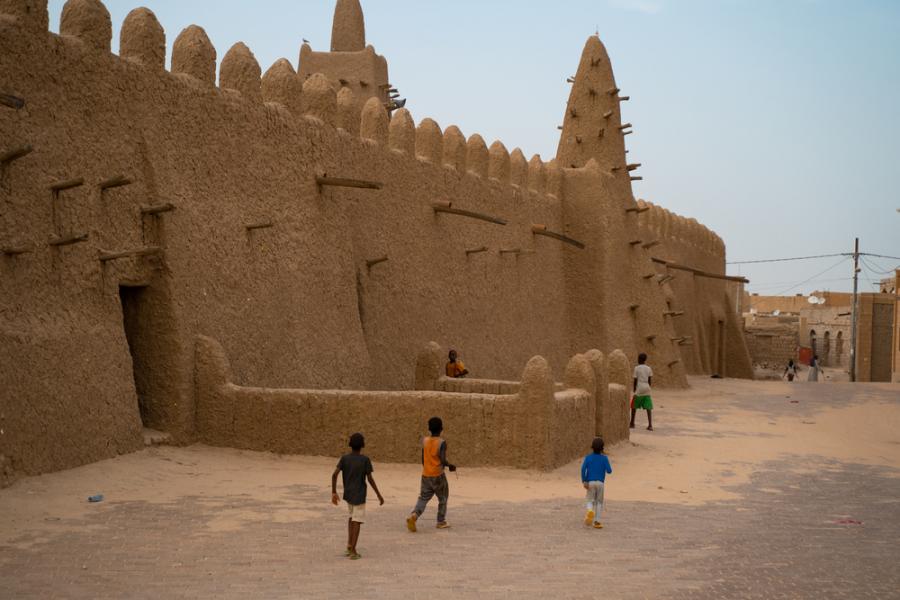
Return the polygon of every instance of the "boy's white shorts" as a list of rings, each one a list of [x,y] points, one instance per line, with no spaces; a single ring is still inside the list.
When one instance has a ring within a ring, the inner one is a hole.
[[[348,503],[347,505],[351,521],[361,523],[365,523],[366,504],[353,505]]]

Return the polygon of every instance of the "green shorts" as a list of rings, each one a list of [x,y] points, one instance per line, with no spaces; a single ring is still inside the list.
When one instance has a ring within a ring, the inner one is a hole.
[[[653,410],[653,405],[651,397],[652,396],[646,395],[642,396],[634,396],[633,407],[635,409],[640,409]]]

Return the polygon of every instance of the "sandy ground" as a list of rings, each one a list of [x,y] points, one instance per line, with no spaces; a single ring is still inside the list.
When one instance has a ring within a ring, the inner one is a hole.
[[[900,386],[761,382],[695,378],[689,391],[656,391],[655,432],[645,431],[646,417],[640,412],[631,440],[608,449],[614,472],[607,484],[607,500],[693,505],[735,498],[735,487],[747,482],[764,462],[789,458],[797,473],[804,472],[804,456],[900,469]],[[27,478],[0,492],[0,544],[13,544],[22,532],[50,528],[59,532],[62,523],[75,522],[98,507],[85,501],[89,495],[103,493],[107,503],[137,501],[168,504],[186,497],[208,497],[218,510],[207,526],[214,531],[228,531],[262,519],[291,522],[315,518],[322,507],[295,502],[290,487],[299,484],[319,487],[323,504],[328,504],[331,472],[336,461],[328,457],[285,456],[196,445],[182,448],[159,447],[58,473]],[[460,468],[457,475],[451,475],[452,501],[455,506],[496,501],[518,502],[562,498],[580,498],[579,460],[552,472],[542,473],[500,468]],[[374,476],[389,505],[411,505],[417,496],[420,467],[410,464],[376,463]],[[268,502],[273,509],[264,513],[233,506],[227,499],[246,495]],[[753,396],[752,409],[736,407],[728,398]],[[380,509],[369,503],[374,516]]]

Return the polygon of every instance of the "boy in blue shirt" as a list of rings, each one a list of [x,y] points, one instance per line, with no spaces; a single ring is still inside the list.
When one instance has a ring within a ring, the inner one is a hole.
[[[603,527],[599,520],[603,504],[605,476],[613,472],[608,458],[603,452],[604,446],[603,438],[597,437],[592,442],[593,453],[585,456],[581,469],[581,474],[583,485],[586,491],[586,504],[587,512],[585,516],[585,525],[599,529]]]

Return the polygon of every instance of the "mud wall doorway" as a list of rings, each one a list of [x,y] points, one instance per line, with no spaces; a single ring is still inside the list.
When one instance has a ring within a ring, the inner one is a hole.
[[[167,405],[168,397],[165,364],[167,359],[165,355],[165,344],[160,335],[158,307],[154,306],[154,294],[149,285],[119,285],[119,291],[124,329],[132,361],[134,380],[141,420],[143,427],[166,432],[169,426]]]

